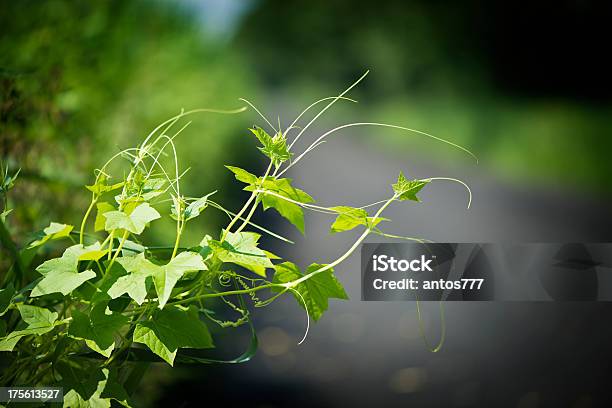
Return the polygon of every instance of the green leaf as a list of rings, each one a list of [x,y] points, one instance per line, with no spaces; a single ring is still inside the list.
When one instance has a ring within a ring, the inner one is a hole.
[[[199,245],[201,249],[200,249],[199,253],[202,257],[204,260],[208,260],[213,254],[213,251],[210,245],[209,241],[214,241],[212,237],[208,234],[204,236]]]
[[[130,254],[136,255],[145,251],[146,247],[140,244],[135,242],[128,239],[127,238],[124,242],[123,249],[123,254],[128,253],[132,253]]]
[[[297,202],[302,203],[311,203],[315,200],[308,194],[302,190],[296,188],[291,185],[291,179],[285,178],[279,179],[267,177],[265,181],[259,177],[257,184],[248,185],[245,189],[247,191],[253,191],[256,189],[264,189]],[[302,208],[298,205],[276,196],[263,193],[261,199],[264,210],[273,208],[282,216],[294,225],[303,235],[304,231],[304,218]]]
[[[118,380],[115,370],[110,370],[106,368],[91,370],[83,369],[82,367],[70,365],[68,363],[60,362],[54,365],[62,377],[61,385],[64,387],[64,408],[107,408],[111,407],[111,400],[115,400],[125,407],[129,407],[129,398],[127,393]]]
[[[140,196],[144,201],[148,201],[164,193],[167,180],[163,178],[153,178],[151,179],[147,179],[142,183],[142,187],[140,191]]]
[[[109,249],[102,250],[99,241],[93,244],[86,247],[84,252],[79,256],[78,261],[96,261],[109,253]]]
[[[18,169],[12,176],[9,176],[9,166],[4,167],[2,163],[0,163],[0,193],[5,194],[14,187],[15,182],[17,179],[21,170],[22,169]]]
[[[5,314],[9,307],[15,294],[15,289],[12,283],[10,283],[4,288],[0,289],[0,316],[3,316]]]
[[[35,269],[43,275],[43,279],[35,286],[30,295],[31,297],[35,297],[57,292],[61,293],[65,296],[88,280],[94,278],[96,275],[95,271],[89,270],[79,273],[78,268],[79,257],[99,249],[99,244],[97,243],[92,246],[85,247],[79,244],[67,248],[63,254],[62,257],[48,260]]]
[[[422,180],[407,180],[401,171],[398,177],[397,183],[392,185],[393,189],[399,200],[410,200],[420,202],[420,200],[416,194],[430,181]]]
[[[70,324],[68,331],[69,335],[74,338],[84,340],[89,348],[109,358],[115,346],[114,334],[129,322],[129,318],[119,313],[115,313],[108,310],[106,303],[101,303],[93,307],[89,315],[75,309],[72,314],[73,319]]]
[[[2,339],[0,339],[0,351],[12,351],[21,338],[30,335],[41,335],[50,332],[57,324],[61,324],[64,322],[57,322],[58,314],[47,309],[29,305],[20,304],[17,306],[23,320],[27,325],[26,329],[14,331],[10,333]]]
[[[363,209],[346,206],[338,206],[329,208],[339,214],[331,227],[329,232],[334,233],[352,230],[354,228],[361,225],[372,228],[382,221],[387,219],[380,217],[369,217],[367,211]]]
[[[155,268],[153,274],[153,280],[158,296],[159,308],[162,309],[170,297],[172,290],[180,278],[188,271],[206,270],[207,268],[201,255],[197,253],[186,251],[181,253],[174,258],[168,264]]]
[[[51,222],[49,226],[43,229],[41,236],[36,240],[30,243],[28,249],[43,245],[45,243],[50,240],[59,239],[59,238],[68,237],[70,233],[73,229],[72,225],[63,224]]]
[[[189,204],[185,210],[185,220],[190,220],[200,215],[200,214],[207,206],[207,201],[210,196],[216,193],[216,191],[204,196],[200,198]]]
[[[147,203],[142,203],[135,208],[129,215],[122,211],[110,211],[103,214],[106,219],[105,228],[108,231],[119,229],[125,230],[137,235],[142,233],[147,223],[160,218],[160,214],[152,207]]]
[[[240,168],[229,166],[225,166],[236,174],[236,179],[245,183],[250,184],[243,190],[250,191],[260,190],[264,189],[297,202],[304,204],[314,202],[314,199],[307,193],[291,185],[292,180],[287,178],[277,179],[269,176],[264,180],[262,177],[258,178],[252,174]],[[298,205],[276,196],[263,193],[260,198],[265,209],[273,208],[300,230],[304,234],[304,218],[302,208]]]
[[[171,365],[173,364],[178,348],[209,348],[214,347],[212,339],[206,326],[199,318],[197,310],[193,306],[187,310],[172,306],[156,312],[153,316],[152,320],[138,323],[134,331],[133,338],[134,342],[144,344],[153,352]]]
[[[109,289],[113,286],[120,277],[127,275],[127,274],[123,266],[119,263],[115,262],[103,275],[101,279],[95,284],[96,288],[96,292],[91,295],[90,301],[92,305],[102,302],[108,303],[112,299],[108,293]]]
[[[54,368],[62,377],[60,385],[63,387],[64,395],[64,407],[76,407],[78,408],[91,406],[90,403],[95,406],[94,401],[98,406],[105,407],[110,407],[110,400],[106,403],[98,399],[104,386],[96,393],[99,383],[106,378],[102,370],[90,370],[82,365],[78,365],[73,362],[65,362],[60,360],[53,365]],[[93,394],[97,394],[95,398]]]
[[[105,227],[106,218],[104,216],[105,213],[116,210],[114,206],[107,202],[98,202],[96,205],[97,211],[94,226],[94,231],[104,231]]]
[[[57,320],[58,314],[47,309],[35,306],[20,304],[18,308],[22,318],[28,325],[28,327],[46,327],[51,325]]]
[[[14,210],[12,209],[6,209],[0,213],[0,222],[1,220],[4,224],[6,222],[7,216]]]
[[[162,309],[170,297],[173,289],[177,282],[186,272],[207,269],[201,255],[194,252],[186,251],[179,254],[165,265],[158,265],[151,262],[145,258],[144,252],[134,257],[123,257],[117,258],[117,262],[129,273],[115,279],[107,292],[110,297],[114,299],[126,293],[140,305],[144,302],[147,294],[147,278],[151,277],[158,295],[159,308]],[[101,285],[100,290],[104,290],[105,285]]]
[[[242,232],[236,233],[228,232],[223,243],[213,240],[208,240],[208,244],[213,251],[217,258],[223,262],[233,263],[248,269],[261,276],[265,277],[265,268],[271,268],[274,266],[265,252],[257,247],[260,235],[252,232]]]
[[[116,259],[116,262],[120,264],[129,274],[121,276],[115,281],[107,292],[110,297],[114,299],[126,293],[140,305],[144,302],[147,294],[147,289],[146,280],[154,275],[159,267],[146,259],[144,253],[131,257],[121,257]]]
[[[278,132],[272,137],[263,129],[256,126],[255,128],[249,129],[258,139],[261,142],[262,146],[257,148],[271,160],[273,164],[277,167],[291,158],[293,154],[289,152],[286,141],[286,139],[282,132]]]
[[[207,207],[208,203],[208,197],[216,193],[216,190],[192,202],[183,209],[183,217],[184,221],[188,221],[197,217]],[[172,207],[172,218],[176,220],[178,219],[177,212],[178,204],[175,197],[173,195],[174,204]]]
[[[225,167],[227,168],[234,173],[235,177],[237,180],[247,184],[253,184],[257,183],[258,179],[258,177],[251,173],[241,168],[233,166],[226,165]]]
[[[310,316],[317,321],[328,308],[328,298],[348,299],[348,296],[340,283],[333,274],[333,268],[319,273],[312,276],[303,282],[299,283],[294,289],[298,291],[303,298],[303,300],[294,293],[294,297],[303,308],[305,303]],[[304,276],[296,265],[290,262],[285,262],[275,266],[274,283],[287,283],[298,279]],[[306,274],[308,274],[325,266],[326,265],[313,263],[306,269]],[[277,292],[281,289],[275,289]]]
[[[116,401],[121,405],[125,407],[130,408],[130,398],[128,393],[125,388],[119,375],[119,367],[109,369],[108,373],[104,373],[107,378],[103,392],[100,395],[101,398],[107,398],[112,399]]]
[[[98,195],[107,192],[115,190],[122,187],[126,183],[122,182],[110,185],[106,184],[107,177],[101,174],[98,178],[96,183],[92,185],[86,185],[85,187],[90,191]]]

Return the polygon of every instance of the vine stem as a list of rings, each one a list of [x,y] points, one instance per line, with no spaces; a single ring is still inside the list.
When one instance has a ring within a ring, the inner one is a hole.
[[[420,302],[418,298],[416,298],[416,304],[417,314],[419,325],[419,330],[426,346],[432,353],[436,353],[440,351],[445,341],[446,335],[446,328],[444,306],[442,301],[439,302],[440,311],[441,327],[441,333],[439,343],[433,348],[427,339],[423,322],[421,309]]]
[[[368,69],[363,75],[359,78],[350,86],[339,95],[333,98],[333,100],[329,103],[302,129],[295,138],[289,145],[289,149],[291,149],[301,136],[320,116],[336,102],[340,99],[344,97],[347,93],[364,79],[368,75],[369,71]]]
[[[200,299],[226,296],[233,295],[250,294],[262,290],[276,287],[280,287],[286,290],[290,290],[299,284],[309,279],[315,275],[321,273],[334,267],[348,258],[371,232],[373,230],[368,227],[349,249],[340,257],[331,263],[308,274],[300,278],[293,281],[281,284],[276,283],[272,283],[247,289],[219,292],[203,294],[174,302],[169,303],[166,305],[178,305],[192,302]],[[379,217],[384,210],[395,200],[397,199],[397,195],[394,195],[381,206],[374,216],[375,217]]]
[[[224,242],[225,238],[226,238],[227,234],[233,226],[244,213],[253,200],[256,199],[259,193],[254,190],[249,198],[240,211],[233,218],[226,228],[221,238],[220,243]],[[272,162],[271,160],[260,184],[263,184],[263,182],[269,174],[272,167]],[[245,218],[245,222],[249,222],[248,221],[254,210],[252,210],[249,216]],[[255,208],[257,205],[257,201],[254,206]],[[244,228],[243,225],[240,229]]]
[[[182,202],[180,197],[177,197],[176,201],[178,206],[177,210],[177,214],[176,237],[175,242],[172,254],[170,259],[174,259],[176,255],[179,246],[184,224],[182,213],[183,209],[182,208]]]
[[[478,158],[469,150],[461,146],[442,138],[414,129],[401,126],[375,122],[355,122],[338,126],[326,132],[320,136],[307,148],[281,171],[278,174],[279,177],[296,164],[306,155],[317,146],[329,135],[343,129],[351,127],[369,126],[389,128],[402,130],[422,135],[449,145],[463,151],[475,159],[478,164]]]
[[[97,200],[95,193],[92,193],[92,198],[90,204],[85,213],[82,220],[80,228],[79,241],[80,244],[83,245],[84,239],[84,231],[87,220]]]
[[[372,231],[372,227],[367,227],[365,231],[362,234],[346,252],[340,257],[331,263],[309,273],[298,279],[281,285],[289,289],[292,288],[316,275],[332,268],[344,261],[350,256]],[[387,207],[399,196],[394,195],[384,203],[375,214],[372,218],[378,218]]]
[[[180,239],[182,234],[184,223],[181,223],[180,228],[177,223],[177,233],[175,243],[171,257],[171,259],[174,259],[177,253],[178,247],[179,249]]]
[[[129,233],[126,229],[123,234],[119,245],[108,266],[106,270],[109,271],[113,265],[118,255],[121,251]]]

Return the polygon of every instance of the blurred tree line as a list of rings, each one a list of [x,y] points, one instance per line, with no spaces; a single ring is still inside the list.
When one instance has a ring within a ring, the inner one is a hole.
[[[180,109],[207,108],[231,109],[241,106],[238,96],[253,96],[255,87],[239,55],[221,47],[208,37],[188,11],[165,1],[127,1],[79,2],[48,0],[28,0],[16,2],[3,1],[0,16],[0,159],[14,170],[21,168],[20,177],[12,194],[10,222],[15,234],[20,236],[47,225],[50,220],[77,224],[89,197],[83,185],[92,181],[94,168],[101,166],[108,157],[121,149],[137,145],[157,124],[178,113]],[[192,167],[185,179],[189,194],[200,195],[218,188],[230,177],[221,164],[243,158],[238,142],[244,135],[246,116],[201,114],[189,118],[194,121],[177,142],[184,167]]]
[[[396,0],[374,3],[362,0],[258,1],[249,3],[250,12],[226,42],[208,34],[202,16],[223,9],[216,1],[177,3],[159,0],[84,2],[26,0],[19,2],[3,2],[0,23],[0,159],[14,170],[23,168],[13,196],[11,222],[17,236],[42,227],[52,219],[77,224],[87,194],[81,186],[91,180],[92,170],[119,149],[135,145],[158,123],[186,107],[237,108],[239,96],[256,97],[262,84],[270,97],[289,102],[280,109],[293,109],[344,88],[369,67],[373,74],[352,94],[364,102],[350,107],[350,117],[406,124],[464,144],[476,151],[484,163],[521,181],[534,179],[608,191],[612,189],[607,153],[611,149],[612,95],[607,86],[610,63],[598,57],[604,44],[603,15],[589,3],[565,2],[529,4],[501,4],[477,0],[453,1]],[[242,143],[245,127],[257,120],[252,114],[232,116],[197,116],[178,144],[185,165],[192,167],[185,180],[193,195],[211,191],[232,178],[220,164],[244,162],[251,153]],[[379,132],[369,140],[395,151],[408,149],[420,140],[392,132]],[[345,111],[340,109],[331,116],[336,124]],[[432,158],[446,152],[433,147]]]
[[[359,0],[299,0],[293,1],[268,0],[260,2],[241,29],[236,41],[270,89],[285,89],[290,98],[333,92],[351,82],[367,68],[373,71],[353,94],[363,103],[351,106],[351,118],[374,119],[415,127],[470,146],[480,156],[482,164],[514,178],[522,185],[529,181],[611,192],[612,183],[608,153],[612,147],[610,132],[612,120],[611,62],[601,54],[607,47],[607,14],[594,2],[490,2],[482,0],[447,1],[443,0],[389,0],[382,2]],[[388,145],[394,152],[414,145],[419,139],[391,132],[378,132],[370,140]],[[434,147],[432,155],[444,154]],[[456,156],[442,157],[456,161]]]

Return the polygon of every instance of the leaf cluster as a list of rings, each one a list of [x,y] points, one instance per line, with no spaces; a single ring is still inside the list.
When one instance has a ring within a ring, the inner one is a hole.
[[[181,113],[158,126],[138,147],[127,149],[115,155],[94,172],[94,181],[85,187],[92,198],[79,227],[53,222],[14,253],[13,273],[7,275],[0,290],[0,351],[11,353],[9,368],[0,379],[0,385],[58,385],[64,387],[65,406],[108,406],[112,403],[129,406],[142,362],[164,362],[170,365],[189,363],[234,363],[248,360],[255,351],[257,339],[251,317],[254,308],[266,306],[290,292],[311,319],[318,321],[329,308],[330,299],[348,299],[348,295],[335,275],[334,268],[349,257],[370,232],[385,235],[379,227],[383,211],[395,201],[418,200],[417,194],[429,180],[407,180],[401,172],[387,199],[363,207],[318,205],[312,196],[295,186],[293,180],[279,176],[293,165],[291,147],[302,132],[288,146],[287,137],[293,126],[286,130],[276,129],[272,137],[260,127],[249,129],[261,144],[259,149],[270,162],[267,171],[261,177],[236,166],[226,166],[251,195],[242,208],[234,213],[213,200],[214,192],[191,197],[181,191],[180,161],[175,154],[173,128],[191,111]],[[346,232],[360,227],[364,230],[347,251],[330,263],[314,262],[303,269],[291,261],[282,259],[261,247],[260,238],[264,233],[286,242],[291,241],[251,221],[257,209],[265,211],[271,208],[305,234],[304,209],[331,216],[330,233]],[[251,331],[251,342],[243,356],[230,360],[215,359],[215,332],[240,325]],[[175,240],[162,247],[148,245],[145,232],[152,223],[165,218],[177,224]],[[196,220],[212,209],[222,211],[231,218],[226,227],[218,231],[201,231]],[[34,255],[59,244],[65,248],[59,256],[45,259],[36,266]],[[186,227],[198,231],[202,237],[199,243],[183,243]],[[123,172],[110,173],[111,163],[123,163]],[[371,215],[369,207],[378,207]]]

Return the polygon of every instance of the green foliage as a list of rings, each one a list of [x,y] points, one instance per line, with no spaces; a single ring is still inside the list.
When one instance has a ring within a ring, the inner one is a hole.
[[[109,211],[104,213],[103,215],[106,219],[105,226],[106,231],[121,230],[125,230],[133,234],[141,234],[144,230],[146,225],[152,221],[160,218],[161,216],[158,212],[147,203],[146,202],[136,207],[130,214],[122,211]]]
[[[152,320],[145,321],[137,324],[134,333],[134,342],[145,344],[153,352],[171,365],[173,365],[178,348],[194,348],[203,349],[213,347],[213,342],[207,327],[201,321],[198,316],[199,312],[194,306],[187,309],[176,307],[168,307],[161,311],[155,313]]]
[[[332,298],[343,299],[348,299],[348,296],[340,283],[333,274],[333,267],[320,273],[311,275],[312,277],[297,285],[295,289],[300,295],[294,295],[299,303],[307,308],[310,316],[316,321],[320,319],[323,314],[328,308],[328,299]],[[296,265],[290,262],[284,262],[275,266],[274,282],[281,284],[290,283],[304,277],[304,276]],[[327,265],[313,263],[306,269],[306,275],[314,272]]]
[[[43,308],[24,304],[19,304],[17,307],[23,321],[27,326],[23,329],[13,331],[0,340],[0,351],[12,351],[16,344],[24,337],[31,335],[39,336],[50,332],[58,324],[57,321],[58,314]]]
[[[66,249],[62,257],[48,260],[36,268],[39,273],[43,275],[43,279],[39,281],[29,295],[35,297],[59,292],[64,295],[67,295],[87,281],[96,277],[96,273],[91,268],[80,273],[78,269],[79,257],[98,250],[101,246],[97,243],[90,246],[85,247],[81,244],[74,245]]]
[[[258,148],[264,155],[270,159],[275,167],[279,167],[283,163],[288,160],[290,160],[293,154],[289,152],[285,137],[281,131],[277,132],[272,138],[262,127],[257,127],[249,129],[257,138],[263,146]]]
[[[117,259],[117,262],[123,267],[125,271],[122,275],[117,277],[112,286],[108,289],[107,293],[113,300],[124,294],[128,294],[139,306],[143,303],[147,295],[147,279],[153,276],[157,270],[156,265],[146,259],[144,252],[134,257],[122,257]]]
[[[278,179],[270,176],[259,178],[245,170],[234,166],[225,166],[234,173],[237,180],[249,185],[243,189],[247,191],[257,192],[261,190],[265,192],[260,198],[262,202],[264,211],[272,207],[282,216],[290,222],[303,234],[304,232],[304,219],[302,207],[300,205],[314,202],[313,198],[305,192],[292,186],[291,179],[285,178]]]
[[[6,312],[11,303],[12,298],[15,294],[15,290],[12,284],[9,283],[6,287],[0,289],[0,316],[3,316]]]
[[[261,178],[238,167],[226,166],[252,195],[235,214],[211,199],[211,193],[188,198],[181,191],[180,163],[170,130],[191,111],[181,113],[160,125],[137,148],[124,150],[94,171],[95,181],[86,187],[90,200],[77,233],[71,225],[52,223],[27,247],[19,251],[9,234],[0,234],[0,239],[12,248],[12,273],[6,277],[0,292],[0,351],[9,351],[9,368],[0,378],[0,385],[57,385],[65,388],[65,406],[111,406],[115,402],[127,406],[131,404],[126,385],[140,362],[192,363],[224,361],[209,357],[215,345],[209,326],[217,324],[220,328],[246,326],[251,330],[252,341],[244,354],[228,363],[246,361],[251,357],[257,343],[248,302],[257,307],[265,306],[290,291],[311,318],[318,322],[329,308],[329,299],[349,299],[333,268],[347,259],[371,232],[382,233],[378,227],[384,210],[395,200],[417,200],[416,194],[429,180],[407,181],[401,173],[392,195],[385,200],[359,208],[346,206],[325,207],[313,204],[313,198],[279,175],[293,165],[284,133],[279,131],[273,138],[259,128],[251,129],[263,145],[261,149],[271,162]],[[331,232],[348,231],[361,226],[364,230],[349,249],[328,265],[313,263],[303,273],[293,262],[287,261],[260,247],[261,232],[290,243],[282,236],[250,221],[256,211],[273,208],[304,233],[304,209],[335,216]],[[169,245],[150,245],[144,232],[154,220],[163,219],[175,223],[175,237]],[[209,207],[226,213],[231,219],[225,228],[211,234],[205,234],[198,223],[191,222]],[[50,243],[66,237],[76,241],[58,257],[48,257],[35,268],[33,253],[40,253]],[[203,237],[197,246],[181,246],[187,227]],[[217,317],[225,313],[238,314],[234,320],[223,320]],[[376,206],[372,216],[363,208]],[[235,113],[242,110],[218,112]]]
[[[123,181],[122,177],[101,179],[96,183],[89,179],[90,170],[121,147],[136,145],[143,138],[142,131],[153,128],[159,120],[182,108],[188,109],[205,105],[234,105],[238,93],[256,94],[258,88],[240,54],[209,37],[201,28],[201,21],[192,13],[185,13],[184,7],[170,2],[139,0],[77,3],[51,0],[3,3],[0,15],[0,100],[0,162],[10,168],[8,175],[14,183],[15,170],[21,166],[17,190],[11,197],[11,227],[13,235],[21,242],[33,231],[56,220],[75,225],[89,195],[82,193],[81,185],[88,184],[92,189],[116,187]],[[193,167],[183,180],[197,191],[209,191],[224,184],[222,164],[230,160],[241,160],[245,158],[235,146],[243,140],[240,133],[249,123],[236,118],[192,122],[190,129],[196,137],[183,140],[178,151]],[[161,223],[154,228],[158,243],[173,235],[174,230]],[[223,213],[211,213],[205,222],[213,226],[222,221]],[[238,194],[229,193],[222,198],[227,204],[238,198]],[[4,265],[4,257],[0,256],[0,264]]]
[[[186,222],[199,216],[203,210],[207,207],[208,203],[207,201],[209,196],[215,193],[214,192],[206,195],[196,200],[191,203],[186,207],[182,216]],[[178,218],[175,213],[173,218],[177,219]]]
[[[424,180],[407,180],[401,171],[400,171],[397,181],[393,186],[393,189],[397,196],[398,200],[410,200],[419,202],[420,201],[416,194],[430,181]]]
[[[114,334],[129,322],[129,318],[117,312],[107,311],[107,305],[104,303],[99,303],[93,307],[89,315],[78,310],[75,310],[72,315],[73,320],[70,324],[68,331],[68,335],[76,339],[83,340],[88,347],[108,358],[111,354],[115,345]]]
[[[212,240],[208,240],[208,244],[217,259],[224,263],[232,263],[243,267],[252,271],[261,276],[266,277],[265,268],[273,268],[273,265],[265,252],[257,247],[260,235],[252,232],[239,232],[235,233],[227,232],[224,242]]]
[[[107,202],[97,202],[96,205],[97,210],[94,227],[94,231],[97,232],[105,230],[106,218],[103,214],[116,210],[114,206]]]
[[[369,217],[367,211],[363,209],[346,206],[330,207],[330,209],[338,213],[338,216],[330,228],[330,233],[342,232],[351,230],[361,225],[365,226],[369,228],[373,228],[382,221],[388,220],[381,217]]]
[[[33,248],[45,244],[47,241],[61,238],[68,237],[70,233],[73,229],[73,226],[69,225],[52,222],[49,226],[43,229],[42,236],[31,243],[30,242],[29,248]]]

